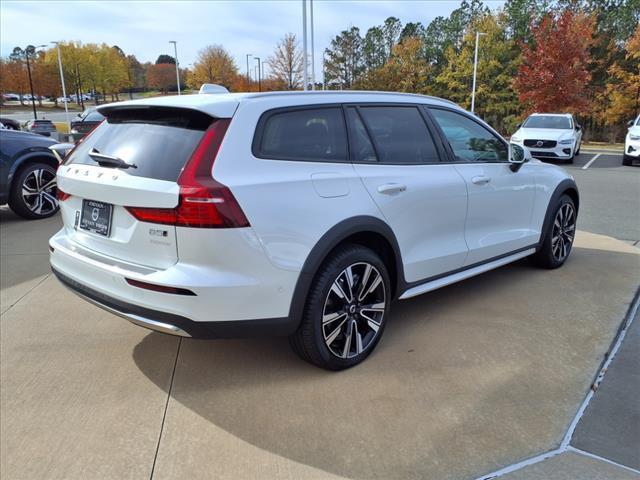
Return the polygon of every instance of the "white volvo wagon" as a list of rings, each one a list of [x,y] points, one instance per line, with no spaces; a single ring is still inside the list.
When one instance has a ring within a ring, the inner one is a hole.
[[[579,200],[575,182],[563,169],[531,159],[522,147],[509,144],[490,126],[449,101],[418,95],[353,91],[244,94],[203,94],[132,101],[98,107],[106,119],[70,153],[58,171],[58,194],[64,227],[50,239],[51,267],[61,282],[89,301],[136,324],[165,333],[198,338],[218,338],[257,335],[289,335],[294,349],[302,358],[320,367],[337,370],[353,366],[368,356],[383,335],[393,300],[413,297],[529,256],[546,269],[561,266],[569,256],[574,238]]]

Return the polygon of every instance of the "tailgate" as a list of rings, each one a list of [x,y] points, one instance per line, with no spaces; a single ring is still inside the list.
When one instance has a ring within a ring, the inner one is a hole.
[[[178,261],[176,229],[173,225],[143,222],[135,218],[126,207],[144,207],[154,209],[171,209],[178,205],[180,188],[177,181],[182,169],[214,119],[204,113],[176,108],[146,108],[140,109],[119,110],[111,115],[80,143],[58,171],[58,188],[63,199],[60,203],[65,230],[72,241],[98,253],[128,262],[156,268],[168,268]]]

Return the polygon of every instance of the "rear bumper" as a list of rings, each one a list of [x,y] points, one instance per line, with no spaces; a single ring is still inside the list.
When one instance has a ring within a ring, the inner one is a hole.
[[[62,284],[87,301],[111,313],[119,316],[139,326],[163,333],[179,336],[204,339],[221,338],[236,338],[260,336],[280,336],[292,334],[298,326],[287,317],[242,321],[206,322],[196,322],[185,317],[142,307],[113,298],[78,282],[56,270],[52,268],[53,272]]]
[[[264,258],[259,258],[260,250],[254,248],[254,256],[244,250],[243,243],[236,238],[227,239],[235,242],[222,242],[230,246],[226,251],[229,257],[239,259],[236,271],[227,270],[226,265],[178,263],[166,269],[155,269],[123,262],[87,249],[69,239],[63,229],[50,239],[50,260],[53,271],[63,284],[90,302],[135,324],[164,333],[197,338],[226,338],[287,335],[295,331],[297,323],[290,313],[293,292],[299,273],[277,269]],[[149,284],[189,290],[192,295],[153,291],[130,284],[127,279]]]

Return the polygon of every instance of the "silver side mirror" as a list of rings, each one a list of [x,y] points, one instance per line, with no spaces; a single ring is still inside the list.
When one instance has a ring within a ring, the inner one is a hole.
[[[516,171],[526,162],[532,159],[529,151],[523,147],[519,145],[511,143],[509,146],[509,153],[508,151],[509,158],[509,162],[513,171]]]

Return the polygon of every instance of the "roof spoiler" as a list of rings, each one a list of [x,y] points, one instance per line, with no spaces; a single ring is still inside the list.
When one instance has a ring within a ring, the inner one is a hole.
[[[225,93],[229,93],[228,89],[221,85],[215,84],[206,83],[201,86],[199,90],[199,94],[212,94]]]

